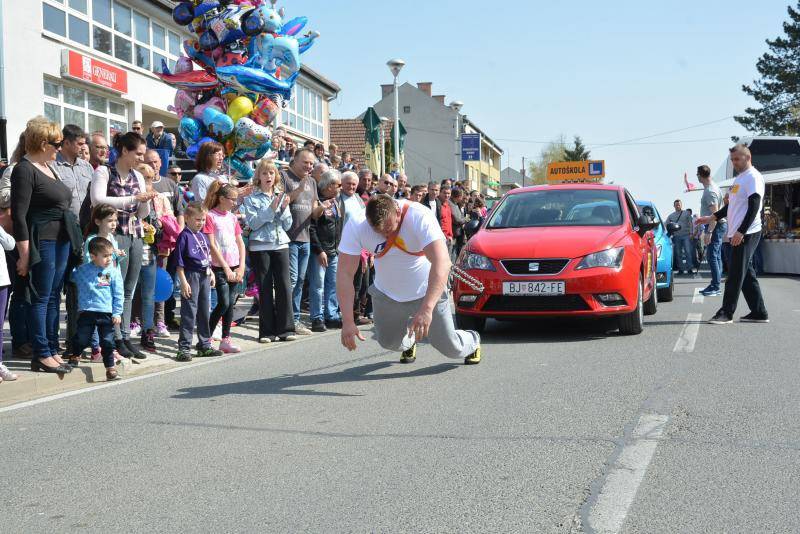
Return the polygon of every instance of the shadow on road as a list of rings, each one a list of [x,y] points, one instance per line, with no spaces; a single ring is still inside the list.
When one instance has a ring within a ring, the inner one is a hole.
[[[438,375],[461,366],[455,364],[445,363],[417,369],[407,372],[399,372],[376,374],[370,374],[400,364],[393,362],[378,362],[349,368],[342,371],[308,375],[291,375],[232,383],[180,389],[173,399],[202,399],[232,395],[287,395],[349,397],[357,397],[362,395],[323,391],[312,389],[291,389],[309,386],[320,386],[352,382],[378,381]]]
[[[540,318],[536,319],[511,321],[489,321],[481,338],[482,344],[490,345],[497,344],[523,343],[583,342],[608,338],[620,335],[616,332],[617,322],[613,319],[549,318]]]

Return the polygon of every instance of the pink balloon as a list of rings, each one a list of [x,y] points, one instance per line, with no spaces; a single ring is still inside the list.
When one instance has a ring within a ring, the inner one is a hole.
[[[173,72],[174,74],[178,74],[186,72],[192,72],[193,68],[192,60],[188,57],[182,56],[177,60],[175,68]]]
[[[203,116],[203,112],[210,107],[214,107],[224,114],[226,111],[226,107],[225,102],[222,98],[218,97],[213,97],[207,102],[201,105],[195,106],[193,114],[196,119],[202,120]]]
[[[168,110],[175,112],[178,116],[178,118],[182,118],[192,110],[196,102],[194,94],[184,90],[180,90],[176,92],[173,106],[168,106]]]

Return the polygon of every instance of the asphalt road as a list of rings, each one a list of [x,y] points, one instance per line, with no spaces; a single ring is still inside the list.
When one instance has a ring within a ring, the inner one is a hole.
[[[4,532],[668,532],[792,532],[800,530],[800,427],[799,418],[800,280],[775,278],[762,280],[772,323],[711,326],[696,320],[711,317],[722,299],[692,297],[704,280],[679,279],[674,303],[662,303],[641,336],[621,337],[598,322],[491,323],[483,341],[484,362],[468,368],[423,346],[414,365],[402,365],[370,340],[353,354],[342,349],[335,334],[215,363],[82,392],[77,395],[1,413],[0,530]]]

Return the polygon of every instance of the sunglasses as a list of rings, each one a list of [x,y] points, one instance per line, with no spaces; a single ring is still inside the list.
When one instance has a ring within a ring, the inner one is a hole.
[[[171,176],[180,176],[183,174],[180,172],[169,172],[168,174]]]
[[[391,182],[387,180],[383,181],[384,185],[388,185],[390,186],[397,187],[397,184],[393,182]]]
[[[57,142],[49,141],[48,142],[49,145],[57,149],[60,149],[63,145],[64,142],[63,139],[62,140]]]

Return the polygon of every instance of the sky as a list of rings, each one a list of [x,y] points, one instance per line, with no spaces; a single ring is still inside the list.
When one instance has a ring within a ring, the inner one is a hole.
[[[580,135],[591,150],[591,158],[606,160],[607,180],[627,186],[636,198],[654,200],[665,217],[675,198],[683,198],[685,207],[698,207],[700,193],[683,193],[683,172],[693,180],[699,164],[708,164],[715,173],[725,159],[732,137],[748,133],[731,118],[754,103],[740,88],[757,78],[756,61],[768,48],[764,40],[781,36],[789,0],[707,0],[656,2],[627,0],[554,2],[541,0],[492,2],[437,0],[392,2],[357,0],[333,3],[320,0],[284,1],[288,17],[308,15],[309,26],[322,36],[302,60],[341,86],[341,93],[331,105],[331,118],[354,118],[380,99],[380,84],[393,81],[385,61],[398,56],[407,62],[399,82],[433,82],[433,92],[465,103],[462,111],[505,150],[502,167],[521,168],[523,158],[537,158],[543,144],[562,135]],[[636,144],[610,144],[680,129],[684,131],[642,139]]]

